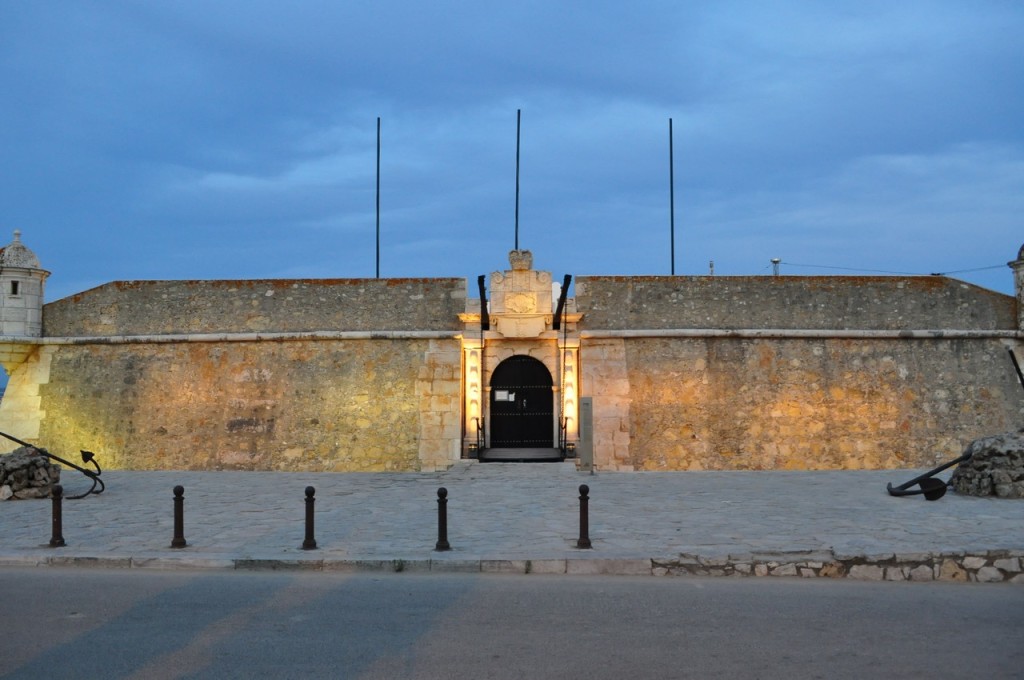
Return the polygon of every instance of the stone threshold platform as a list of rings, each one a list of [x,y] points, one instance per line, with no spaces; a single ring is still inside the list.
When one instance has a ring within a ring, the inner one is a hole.
[[[558,448],[501,448],[485,448],[479,455],[480,463],[491,462],[562,462],[565,458]]]
[[[470,559],[466,558],[360,559],[316,558],[315,551],[309,551],[309,557],[283,558],[260,557],[230,558],[202,554],[149,557],[69,555],[10,555],[0,558],[0,567],[74,567],[119,569],[316,571],[345,573],[372,572],[517,574],[646,576],[846,578],[873,581],[933,581],[1024,584],[1024,551],[993,550],[982,554],[966,554],[962,552],[870,555],[816,554],[801,553],[715,557],[692,555],[648,559],[587,557],[560,559]]]

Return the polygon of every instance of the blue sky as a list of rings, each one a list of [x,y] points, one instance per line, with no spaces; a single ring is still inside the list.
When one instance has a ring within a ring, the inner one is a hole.
[[[668,120],[672,117],[675,143],[676,273],[728,275],[764,275],[778,256],[783,274],[963,272],[956,277],[1005,293],[1013,291],[1008,262],[1024,241],[1024,4],[1016,0],[956,2],[531,2],[144,1],[12,2],[0,3],[0,241],[16,228],[50,271],[48,299],[56,299],[112,280],[374,276],[376,118],[382,117],[382,276],[473,276],[506,267],[514,229],[516,109],[522,109],[520,245],[534,251],[536,266],[561,274],[669,274]]]

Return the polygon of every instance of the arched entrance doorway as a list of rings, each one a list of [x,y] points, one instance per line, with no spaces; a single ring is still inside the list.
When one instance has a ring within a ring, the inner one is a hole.
[[[554,414],[553,381],[550,372],[542,362],[530,356],[516,355],[501,362],[495,369],[491,377],[490,414],[490,448],[549,448],[555,446],[553,431]]]

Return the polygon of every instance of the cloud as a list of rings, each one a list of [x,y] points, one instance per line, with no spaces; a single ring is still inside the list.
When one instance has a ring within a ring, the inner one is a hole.
[[[1024,182],[1024,149],[991,145],[959,145],[933,154],[902,154],[870,155],[854,159],[833,172],[788,191],[769,191],[739,196],[706,197],[693,218],[702,231],[726,235],[717,245],[730,245],[749,270],[755,257],[765,264],[771,256],[795,263],[924,274],[999,265],[1013,257],[1014,242],[1021,239],[1018,217]],[[1006,291],[1011,284],[1007,271],[980,275],[988,284]],[[787,273],[827,273],[824,268],[815,272],[800,268]],[[978,213],[986,215],[983,223],[979,223]]]
[[[674,119],[678,272],[703,273],[712,258],[719,273],[762,274],[770,258],[903,271],[943,271],[1006,262],[1019,248],[1023,156],[1024,6],[1005,2],[645,2],[375,3],[162,0],[67,4],[42,1],[8,7],[0,27],[4,165],[0,167],[0,226],[18,227],[51,270],[50,294],[70,294],[86,281],[126,278],[236,278],[309,272],[324,276],[372,276],[374,265],[376,117],[382,117],[382,269],[385,275],[472,275],[503,266],[514,235],[515,109],[523,109],[520,232],[539,266],[575,273],[668,273],[668,120]],[[972,278],[1003,291],[1011,289],[1006,271]]]

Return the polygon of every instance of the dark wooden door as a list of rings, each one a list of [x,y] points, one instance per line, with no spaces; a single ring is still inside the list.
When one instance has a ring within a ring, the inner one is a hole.
[[[553,431],[553,381],[550,373],[543,363],[529,356],[519,355],[508,358],[499,364],[492,375],[491,382],[490,414],[491,428],[490,447],[495,448],[547,448],[555,446]]]

